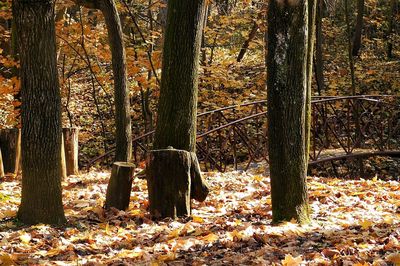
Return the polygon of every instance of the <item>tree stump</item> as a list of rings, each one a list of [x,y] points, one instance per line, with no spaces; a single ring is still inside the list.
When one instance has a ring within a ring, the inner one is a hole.
[[[21,158],[20,153],[21,155],[21,133],[20,129],[14,128],[10,129],[0,129],[0,149],[2,150],[3,160],[4,174],[17,174],[20,168]]]
[[[107,189],[105,207],[108,209],[112,207],[116,208],[120,210],[126,210],[129,205],[132,182],[133,178],[134,164],[125,162],[115,162],[113,165],[110,180]]]
[[[2,153],[0,148],[0,178],[4,176],[5,175],[3,166]]]
[[[204,201],[208,193],[208,187],[202,178],[199,165],[195,154],[183,150],[179,150],[171,148],[166,149],[154,150],[149,152],[146,163],[147,165],[146,172],[149,196],[149,204],[151,216],[156,219],[168,217],[175,218],[181,216],[187,216],[191,214],[191,206],[190,201],[191,197],[197,200]]]
[[[68,176],[71,175],[79,175],[78,158],[78,138],[79,128],[75,127],[70,127],[72,128],[63,128],[64,146],[65,157],[66,165],[66,173]]]

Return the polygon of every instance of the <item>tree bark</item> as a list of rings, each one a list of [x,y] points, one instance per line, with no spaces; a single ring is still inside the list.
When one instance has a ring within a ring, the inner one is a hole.
[[[80,128],[74,127],[70,128],[63,128],[64,146],[65,154],[66,168],[66,172],[67,176],[72,175],[79,175],[78,158],[78,153],[79,145],[78,141],[79,129]]]
[[[364,7],[364,1],[366,0],[357,0],[357,16],[355,30],[354,36],[353,40],[352,53],[353,56],[357,56],[359,53],[361,46],[361,42],[363,25]]]
[[[5,174],[3,166],[3,162],[1,148],[0,151],[0,178],[4,176]]]
[[[315,68],[315,72],[317,87],[319,95],[321,95],[325,88],[324,87],[324,68],[323,47],[323,35],[322,28],[323,6],[323,0],[317,0],[316,22],[316,35]]]
[[[169,217],[174,218],[182,216],[187,216],[191,214],[190,202],[191,188],[191,157],[190,152],[170,148],[170,149],[153,150],[148,154],[147,161],[146,173],[149,195],[149,200],[150,212],[153,218],[157,219]]]
[[[112,58],[112,63],[114,82],[114,96],[116,133],[116,146],[115,161],[130,161],[132,154],[132,135],[130,109],[129,95],[129,91],[127,87],[126,60],[126,55],[124,46],[122,26],[114,0],[75,0],[76,4],[84,6],[88,8],[96,9],[100,9],[105,19],[106,26],[108,31],[109,44],[111,48]]]
[[[20,169],[21,161],[21,130],[16,128],[10,129],[0,129],[0,149],[2,150],[3,158],[3,165],[5,174],[17,174]]]
[[[130,163],[122,162],[114,162],[109,183],[107,189],[105,205],[104,207],[108,209],[112,207],[116,208],[120,210],[126,210],[129,206],[130,196],[132,185],[134,168],[134,164]]]
[[[197,102],[199,55],[201,40],[201,35],[204,21],[205,11],[205,0],[193,0],[189,1],[169,0],[168,5],[167,23],[166,27],[163,54],[162,76],[154,145],[154,149],[162,149],[168,146],[188,151],[195,151],[196,139],[196,124]]]
[[[108,32],[109,42],[112,54],[112,62],[114,81],[114,101],[116,113],[116,148],[115,161],[130,161],[132,154],[132,135],[130,109],[129,92],[127,85],[126,62],[126,57],[124,45],[122,28],[118,12],[114,0],[100,0],[100,8],[104,16]]]
[[[267,63],[268,111],[269,153],[273,222],[295,219],[300,223],[305,223],[309,221],[309,211],[306,180],[306,108],[309,72],[308,68],[309,60],[309,22],[308,5],[314,1],[302,0],[289,2],[270,0],[268,15],[268,48]]]
[[[395,20],[395,17],[397,4],[397,0],[390,0],[390,5],[388,15],[388,22],[387,41],[387,55],[388,59],[392,59],[393,57],[393,35],[392,37]]]
[[[32,224],[42,223],[51,224],[61,224],[66,221],[63,210],[62,199],[61,176],[61,104],[56,59],[56,47],[54,13],[54,0],[29,1],[13,0],[13,16],[16,22],[18,40],[20,55],[21,77],[22,113],[22,193],[21,204],[18,211],[18,217],[23,223]]]

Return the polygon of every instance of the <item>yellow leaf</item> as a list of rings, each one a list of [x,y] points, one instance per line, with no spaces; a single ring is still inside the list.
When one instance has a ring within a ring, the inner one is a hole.
[[[219,238],[216,234],[212,233],[209,234],[201,238],[201,240],[203,240],[209,242],[213,242],[219,239]]]
[[[258,181],[259,182],[263,180],[263,176],[259,175],[255,175],[254,177],[253,175],[254,180]]]
[[[373,222],[368,220],[362,220],[359,225],[363,228],[362,229],[366,230],[367,229],[373,225]]]
[[[6,253],[0,253],[0,265],[5,266],[9,266],[14,265],[14,263],[10,255]]]
[[[297,266],[301,264],[303,260],[302,261],[302,256],[300,256],[293,258],[292,255],[288,254],[285,257],[285,259],[281,261],[283,266]]]
[[[179,237],[180,231],[181,233],[181,228],[177,228],[179,229],[176,229],[170,232],[168,236],[170,239]]]
[[[204,219],[200,217],[196,216],[193,216],[193,222],[199,223],[203,223],[204,221]]]
[[[24,232],[24,233],[20,235],[20,240],[23,242],[21,243],[27,244],[31,241],[31,237],[30,234]]]
[[[400,266],[400,253],[395,253],[388,255],[386,258],[387,260],[391,262],[396,266]]]
[[[176,257],[175,253],[170,252],[168,253],[167,254],[158,256],[157,259],[160,261],[168,261],[175,260]]]
[[[53,257],[51,256],[55,256],[59,254],[60,254],[61,250],[59,248],[55,248],[53,249],[49,249],[51,250],[47,251],[46,256]]]

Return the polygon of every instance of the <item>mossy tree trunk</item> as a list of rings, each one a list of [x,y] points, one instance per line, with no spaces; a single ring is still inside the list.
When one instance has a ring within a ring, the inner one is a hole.
[[[193,0],[189,1],[173,0],[169,0],[168,4],[167,23],[165,32],[163,52],[162,74],[157,123],[155,134],[154,149],[164,149],[169,146],[178,149],[189,151],[195,151],[196,139],[196,126],[198,78],[199,54],[201,42],[201,35],[204,21],[205,9],[205,0]]]
[[[19,48],[21,69],[20,75],[21,79],[22,113],[22,195],[21,204],[18,211],[18,218],[23,222],[29,224],[45,223],[50,224],[61,224],[66,221],[63,210],[62,200],[61,175],[61,105],[59,85],[56,61],[56,47],[54,13],[55,1],[51,0],[32,1],[13,0],[13,17],[15,18]]]
[[[270,0],[268,15],[268,33],[267,40],[268,44],[267,67],[268,78],[267,82],[268,90],[268,109],[269,155],[271,183],[273,222],[277,222],[294,219],[301,223],[309,222],[309,210],[306,181],[307,145],[307,126],[305,122],[309,123],[307,104],[310,73],[310,53],[313,47],[309,47],[312,42],[309,27],[309,5],[315,6],[313,0],[283,1]]]

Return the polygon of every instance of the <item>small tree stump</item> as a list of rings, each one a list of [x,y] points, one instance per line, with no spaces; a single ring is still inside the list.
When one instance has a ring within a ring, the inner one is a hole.
[[[0,148],[0,178],[4,176],[5,175],[3,166],[2,153]]]
[[[108,209],[112,207],[116,208],[120,210],[126,210],[129,205],[133,176],[134,168],[135,168],[134,164],[125,162],[115,162],[113,165],[111,175],[107,189],[105,205],[104,207]]]
[[[175,218],[178,216],[187,216],[191,214],[190,203],[190,191],[191,185],[190,172],[191,160],[190,153],[184,150],[168,149],[163,149],[159,150],[153,150],[148,153],[146,171],[148,188],[150,213],[156,219],[168,217]]]
[[[14,128],[10,129],[0,129],[0,149],[2,150],[3,160],[4,174],[17,174],[20,168],[21,158],[20,156],[21,152],[21,133],[20,129]]]
[[[70,127],[72,128],[63,128],[64,146],[65,157],[66,167],[66,173],[68,176],[71,175],[79,175],[78,158],[78,140],[79,128],[75,127]]]
[[[66,163],[65,154],[64,143],[64,139],[62,135],[61,136],[61,147],[60,151],[61,155],[61,176],[62,180],[66,180],[67,176]]]
[[[191,153],[183,150],[179,150],[171,148],[149,151],[146,163],[147,163],[146,173],[149,195],[150,214],[156,219],[168,217],[175,218],[181,216],[186,216],[191,214],[191,206],[190,201],[191,197],[197,200],[204,201],[207,195],[209,190],[207,185],[201,176],[200,168],[195,153]]]

